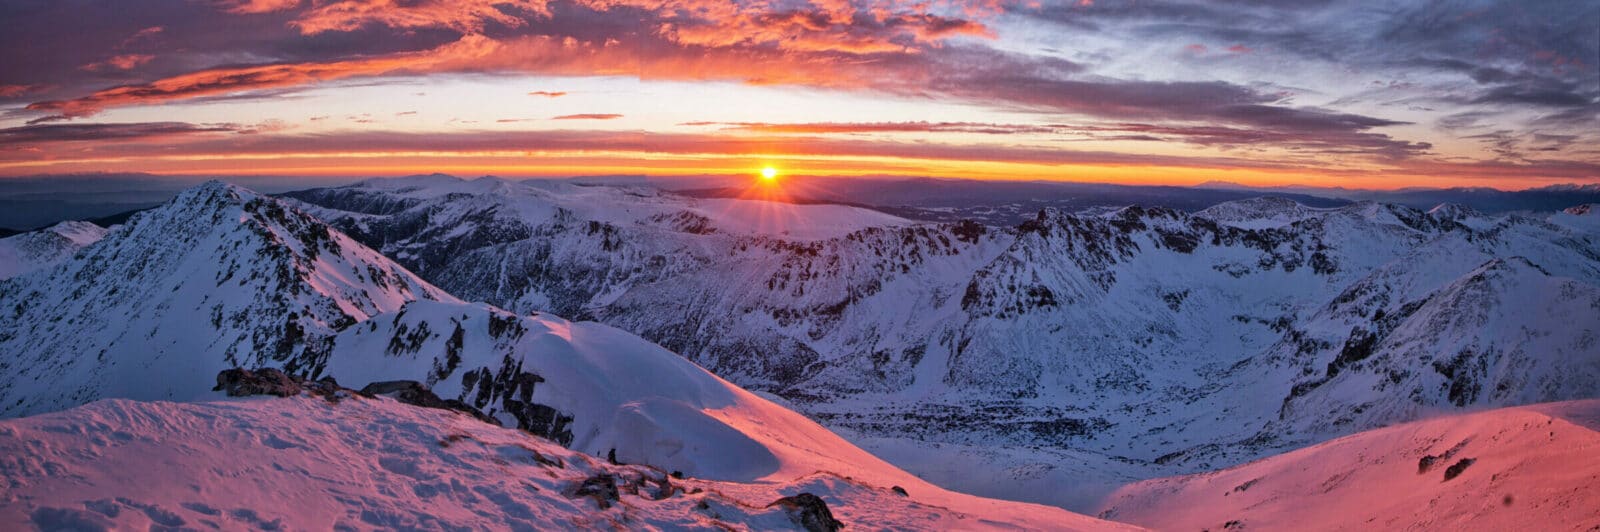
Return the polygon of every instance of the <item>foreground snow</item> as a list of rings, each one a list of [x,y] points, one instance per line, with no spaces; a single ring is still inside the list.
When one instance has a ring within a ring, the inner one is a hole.
[[[1600,523],[1600,460],[1600,399],[1509,408],[1429,420],[1369,431],[1217,472],[1145,481],[1123,488],[1109,499],[1102,516],[1162,530],[1279,529],[1591,530]]]
[[[853,530],[900,529],[1129,529],[1054,508],[952,495],[933,499],[911,487],[906,497],[871,479],[818,471],[781,481],[744,483],[668,478],[664,472],[641,466],[613,465],[515,430],[493,426],[455,412],[417,408],[388,400],[353,396],[336,403],[308,396],[187,403],[106,400],[63,412],[0,422],[0,529],[69,529],[86,530],[175,528],[328,530],[333,529],[719,529],[723,528],[784,529],[797,527],[783,508],[769,505],[781,497],[810,492],[824,499],[833,515]],[[613,474],[620,496],[615,502],[577,494],[585,480]]]

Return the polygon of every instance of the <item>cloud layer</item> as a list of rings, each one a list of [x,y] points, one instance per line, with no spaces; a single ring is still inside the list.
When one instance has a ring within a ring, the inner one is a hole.
[[[18,22],[0,38],[0,56],[13,67],[0,72],[0,104],[6,105],[0,142],[16,152],[65,141],[120,143],[155,136],[211,142],[220,129],[177,122],[87,123],[121,109],[237,104],[278,99],[311,89],[366,83],[394,86],[397,95],[416,84],[470,76],[588,78],[700,84],[713,91],[726,84],[811,91],[821,111],[844,95],[927,106],[926,119],[778,121],[749,110],[738,116],[719,109],[670,109],[675,116],[701,112],[707,119],[645,126],[643,134],[657,136],[694,127],[696,141],[754,149],[747,140],[804,137],[817,154],[874,156],[889,145],[985,146],[985,150],[954,150],[985,162],[1002,152],[1023,161],[1054,160],[1036,152],[1078,153],[1062,142],[1094,142],[1099,165],[1137,159],[1169,166],[1209,166],[1224,160],[1241,168],[1398,169],[1535,179],[1598,180],[1595,121],[1600,118],[1600,35],[1593,30],[1600,8],[1589,2],[1472,0],[1395,5],[1388,2],[1246,2],[1235,0],[1098,0],[1094,2],[767,0],[164,0],[134,11],[102,0],[101,10],[37,2],[0,5],[0,18]],[[594,112],[596,91],[524,90],[526,100],[495,124],[539,124],[517,116],[543,116],[562,121],[652,121],[650,113]],[[366,117],[346,137],[377,138],[395,122]],[[832,143],[876,142],[874,150],[841,151]],[[406,106],[379,115],[395,118],[430,115]],[[936,115],[950,105],[979,110],[948,119]],[[639,89],[616,81],[610,93]],[[644,149],[692,150],[676,143]],[[254,129],[266,138],[282,131]]]

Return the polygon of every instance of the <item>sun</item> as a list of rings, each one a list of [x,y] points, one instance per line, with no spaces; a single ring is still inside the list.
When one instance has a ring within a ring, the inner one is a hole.
[[[767,166],[760,169],[760,175],[762,179],[769,181],[775,180],[778,175],[778,171],[775,167]]]

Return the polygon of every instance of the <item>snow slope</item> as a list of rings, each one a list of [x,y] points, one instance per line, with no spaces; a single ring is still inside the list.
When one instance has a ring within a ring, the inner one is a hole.
[[[932,530],[1027,529],[1096,530],[1133,529],[1052,508],[956,496],[941,499],[909,486],[909,497],[896,494],[877,477],[815,472],[771,482],[747,483],[668,478],[664,471],[641,466],[613,465],[515,430],[493,426],[454,412],[419,408],[384,399],[346,398],[338,403],[302,396],[187,403],[105,400],[63,412],[0,422],[0,529],[86,530],[191,528],[320,530],[341,529],[618,529],[641,530],[793,529],[798,527],[774,501],[798,493],[817,494],[850,530],[909,529]],[[585,481],[610,474],[619,489],[615,502],[577,494]]]
[[[1161,530],[1364,530],[1591,530],[1600,525],[1600,460],[1600,399],[1500,409],[1432,419],[1364,432],[1221,471],[1141,482],[1121,489],[1106,501],[1101,516]]]
[[[414,301],[391,315],[378,316],[341,334],[326,373],[355,389],[376,381],[426,378],[440,397],[460,399],[498,417],[508,426],[520,426],[566,443],[570,448],[594,455],[614,454],[621,462],[646,464],[700,478],[740,482],[784,483],[822,471],[885,487],[899,485],[914,493],[915,501],[978,512],[989,503],[942,490],[865,452],[803,416],[731,384],[667,350],[614,328],[596,323],[575,323],[546,315],[520,317],[486,305]],[[528,414],[525,404],[541,405],[554,409]],[[567,418],[558,428],[545,422],[552,415]]]
[[[1550,216],[1549,221],[1556,224],[1591,233],[1600,233],[1600,205],[1594,204],[1584,204],[1565,209]]]
[[[77,221],[65,221],[47,228],[23,233],[0,239],[0,280],[6,279],[51,266],[70,257],[79,250],[101,239],[107,234],[107,230],[89,222]]]
[[[0,283],[0,307],[6,310],[0,325],[0,418],[69,408],[98,398],[190,399],[206,389],[218,371],[236,366],[272,366],[307,375],[318,375],[326,361],[334,332],[415,299],[454,299],[380,255],[282,202],[232,185],[213,181],[187,190],[163,206],[140,213],[96,243],[55,266]]]

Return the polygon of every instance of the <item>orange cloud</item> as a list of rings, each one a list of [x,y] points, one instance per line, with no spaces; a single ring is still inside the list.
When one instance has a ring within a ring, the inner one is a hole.
[[[622,118],[624,115],[618,114],[584,113],[580,114],[572,114],[553,117],[552,120],[610,120]]]
[[[236,92],[295,86],[359,76],[370,76],[407,72],[424,73],[442,64],[481,56],[493,48],[493,43],[483,36],[469,35],[457,41],[429,51],[397,54],[377,58],[327,62],[295,63],[212,69],[166,78],[148,83],[115,87],[99,91],[79,99],[38,102],[28,105],[25,109],[60,113],[42,120],[92,115],[107,107],[161,103]]]
[[[47,87],[40,85],[7,84],[9,85],[0,85],[0,98],[15,98],[40,92],[46,89]]]
[[[154,59],[154,55],[142,54],[125,54],[114,56],[103,61],[87,64],[81,67],[81,69],[91,71],[120,70],[129,70],[145,64]]]
[[[470,33],[482,32],[489,22],[517,28],[527,22],[516,16],[518,12],[548,16],[547,2],[543,0],[413,0],[402,2],[391,0],[346,0],[334,2],[322,0],[314,3],[314,7],[302,14],[290,24],[307,36],[332,31],[350,31],[369,25],[380,25],[398,29],[408,29],[442,27]],[[276,0],[280,2],[299,3],[292,0]]]
[[[529,95],[536,96],[540,96],[550,98],[558,98],[567,95],[568,93],[564,91],[533,91],[528,93]]]
[[[260,14],[287,10],[299,6],[301,0],[216,0],[217,5],[227,12],[239,14]]]

